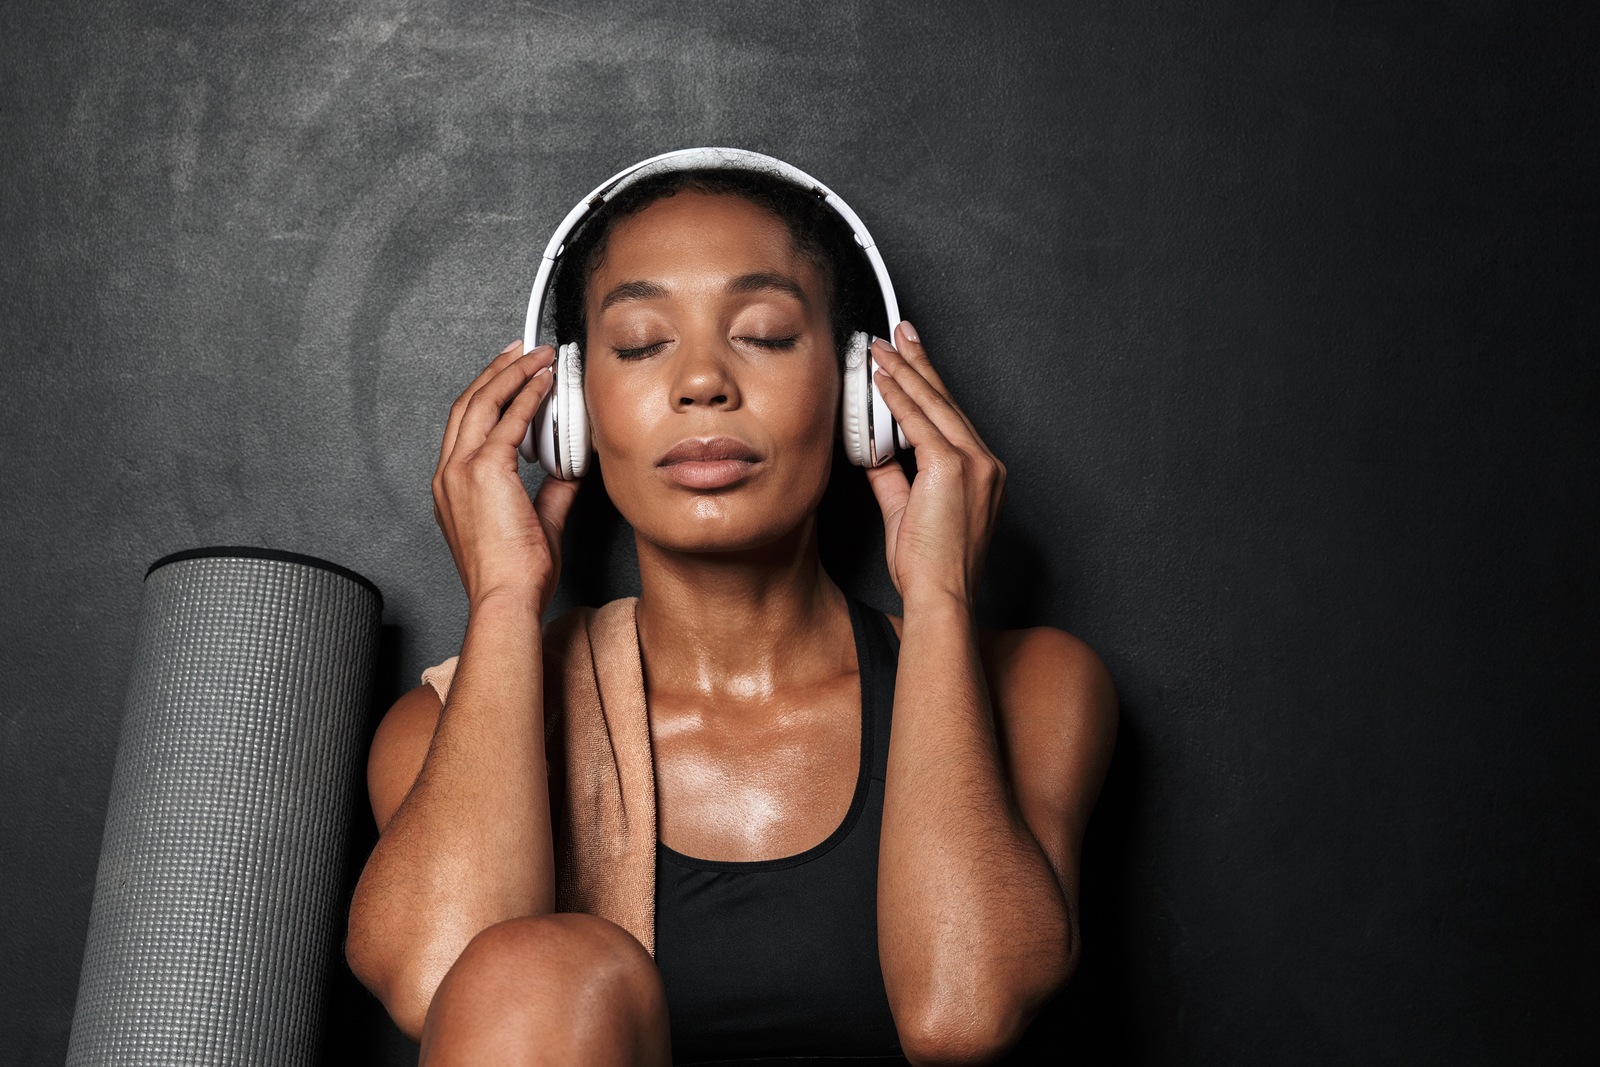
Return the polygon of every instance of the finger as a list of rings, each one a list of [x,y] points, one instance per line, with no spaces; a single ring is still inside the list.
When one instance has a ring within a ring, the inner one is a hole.
[[[544,346],[531,350],[524,351],[522,340],[513,342],[501,351],[454,401],[447,426],[445,440],[453,450],[454,440],[471,399],[484,387],[507,369],[523,359],[538,359],[542,350],[551,346]],[[448,455],[449,450],[442,450],[442,454]]]
[[[560,539],[581,484],[581,479],[564,480],[548,475],[535,493],[534,504],[535,510],[546,530],[547,539],[554,549],[559,550]]]
[[[937,425],[942,436],[958,446],[968,450],[982,450],[983,446],[972,425],[948,397],[928,382],[917,367],[881,342],[874,342],[873,354],[882,372],[893,380],[927,418]]]
[[[511,362],[475,391],[469,399],[456,422],[456,432],[450,455],[463,448],[475,449],[481,446],[488,434],[501,419],[504,408],[518,392],[536,374],[550,365],[553,349],[542,347]]]
[[[444,462],[453,451],[460,423],[470,399],[480,388],[508,366],[524,356],[523,341],[519,339],[503,348],[456,399],[452,404],[442,440],[439,461],[436,468],[442,468]]]
[[[467,402],[479,386],[505,365],[520,354],[521,341],[517,340],[503,348],[457,397],[451,404],[441,442],[435,473],[436,477],[442,470],[447,459],[453,450],[460,422]]]
[[[883,514],[887,531],[892,535],[893,527],[908,504],[912,485],[898,462],[890,461],[865,469],[869,484]]]
[[[873,377],[881,394],[912,448],[919,450],[919,469],[928,453],[920,450],[951,449],[955,448],[939,426],[908,392],[899,380],[881,370]]]
[[[486,436],[485,447],[502,446],[508,443],[513,447],[522,444],[539,405],[553,387],[554,378],[547,367],[542,367],[534,373],[505,407],[498,422]]]
[[[456,447],[476,449],[481,446],[488,436],[502,421],[507,407],[536,376],[551,377],[542,373],[550,366],[542,352],[537,350],[506,367],[480,388],[468,402],[464,413],[459,423]]]
[[[916,330],[909,321],[901,321],[894,330],[895,338],[893,346],[901,357],[912,363],[927,380],[949,400],[953,403],[953,395],[933,366]]]
[[[913,373],[919,378],[948,405],[960,413],[960,409],[949,390],[919,346],[913,348],[911,342],[901,341],[908,346],[900,350],[881,338],[872,343],[872,356],[892,374],[898,371],[904,377],[906,373]]]
[[[916,330],[909,321],[902,321],[896,328],[896,346],[891,346],[891,374],[897,366],[910,366],[940,394],[944,400],[960,417],[975,440],[979,438],[975,425],[956,402],[952,392],[934,367]]]
[[[880,342],[874,349],[874,357],[880,360],[880,366],[898,379],[919,404],[941,427],[947,438],[971,453],[994,457],[972,420],[954,399],[933,370],[924,351],[919,361],[907,357],[907,353],[897,351]],[[921,351],[921,343],[907,340],[908,344]]]

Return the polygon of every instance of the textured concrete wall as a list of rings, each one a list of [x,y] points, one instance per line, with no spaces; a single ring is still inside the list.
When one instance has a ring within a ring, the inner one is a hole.
[[[1576,1005],[1595,1003],[1597,593],[1596,140],[1593,18],[1584,5],[1267,3],[875,4],[392,2],[6,4],[0,44],[0,906],[0,1060],[59,1064],[69,1030],[143,573],[157,556],[201,544],[259,544],[326,557],[372,577],[387,597],[382,694],[390,698],[458,646],[465,615],[460,585],[430,513],[429,482],[450,400],[518,331],[538,249],[574,199],[619,166],[668,148],[716,142],[768,150],[838,188],[877,234],[905,304],[960,400],[1013,474],[983,610],[990,625],[1061,624],[1106,658],[1124,697],[1123,736],[1086,853],[1084,968],[1031,1041],[1089,1063],[1563,1063],[1577,1055]],[[830,514],[830,555],[848,585],[891,608],[869,498],[847,470]],[[563,603],[629,591],[632,547],[590,491]],[[409,1063],[410,1047],[351,979],[329,1042],[330,1062]]]

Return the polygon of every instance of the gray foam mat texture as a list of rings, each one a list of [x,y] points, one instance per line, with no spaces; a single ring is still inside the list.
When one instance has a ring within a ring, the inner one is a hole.
[[[381,604],[371,590],[337,572],[293,561],[207,556],[165,564],[146,578],[67,1063],[71,1065],[311,1064],[316,1056],[324,993],[343,930],[342,876],[380,627]]]

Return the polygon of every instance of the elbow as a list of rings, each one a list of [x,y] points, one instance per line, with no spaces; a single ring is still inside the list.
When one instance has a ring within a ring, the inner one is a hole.
[[[414,1041],[420,1042],[424,1022],[435,991],[443,976],[442,972],[429,976],[426,969],[413,966],[415,955],[403,952],[392,934],[384,936],[383,925],[353,904],[343,948],[346,964],[354,975],[383,1005],[398,1029]]]
[[[914,1005],[907,1005],[894,1014],[903,1055],[917,1067],[992,1064],[1001,1058],[1020,1040],[1046,996],[1028,995],[994,982],[986,987],[990,995],[980,995],[971,987],[965,994],[944,996]]]
[[[970,1005],[963,1005],[938,1011],[918,1013],[898,1027],[902,1052],[914,1067],[945,1067],[949,1065],[977,1065],[994,1063],[1020,1039],[1031,1017],[1016,1011]]]
[[[432,998],[432,990],[426,990],[418,983],[399,983],[395,990],[395,995],[383,999],[384,1005],[396,1027],[414,1042],[420,1044],[428,1011]]]
[[[992,973],[983,980],[967,982],[962,990],[948,988],[916,1004],[896,1005],[895,1018],[903,1054],[915,1067],[943,1067],[947,1065],[979,1065],[997,1062],[1021,1039],[1041,1007],[1065,986],[1076,969],[1078,954],[1075,937],[1065,951],[1029,979],[1019,975],[1014,967],[1004,974]]]
[[[345,944],[345,959],[353,974],[383,1005],[397,1028],[412,1040],[420,1043],[423,1027],[437,982],[430,985],[420,980],[415,973],[402,967],[385,964],[362,952],[353,933]]]

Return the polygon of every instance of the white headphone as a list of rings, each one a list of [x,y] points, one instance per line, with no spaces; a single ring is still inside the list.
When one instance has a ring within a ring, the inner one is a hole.
[[[796,167],[775,158],[747,150],[713,147],[676,150],[638,162],[606,180],[571,210],[550,239],[541,260],[530,297],[524,331],[524,352],[544,343],[544,309],[551,290],[556,264],[573,232],[621,190],[648,176],[694,169],[722,169],[756,171],[785,180],[822,198],[849,225],[879,284],[890,336],[899,316],[897,301],[880,253],[860,218],[837,194]],[[558,343],[553,388],[542,402],[519,449],[529,462],[536,458],[551,476],[570,480],[584,475],[592,449],[583,386],[582,358],[577,342]],[[872,378],[878,366],[870,355],[871,336],[855,331],[845,351],[842,405],[844,446],[850,461],[861,466],[877,466],[908,445]]]

